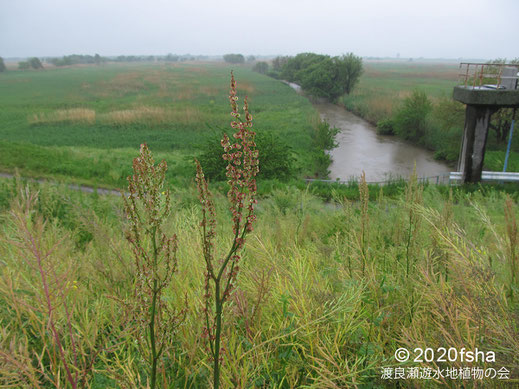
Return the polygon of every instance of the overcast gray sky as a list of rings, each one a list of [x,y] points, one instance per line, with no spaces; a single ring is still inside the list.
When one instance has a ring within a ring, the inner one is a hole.
[[[234,52],[248,55],[293,54],[307,51],[335,55],[351,52],[363,56],[389,56],[439,58],[519,58],[519,0],[387,0],[263,0],[259,1],[233,0],[31,0],[0,0],[0,56],[7,57],[46,56],[60,56],[70,54],[126,55],[131,54],[153,55],[170,53],[219,55]]]

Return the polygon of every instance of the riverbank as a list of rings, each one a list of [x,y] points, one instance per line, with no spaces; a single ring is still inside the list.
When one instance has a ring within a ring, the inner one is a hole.
[[[418,177],[438,177],[446,175],[451,171],[451,167],[434,159],[434,155],[428,150],[401,140],[395,137],[385,136],[377,134],[375,127],[368,122],[348,111],[344,107],[326,102],[321,99],[309,99],[313,106],[319,113],[321,118],[340,131],[336,137],[338,146],[329,152],[333,162],[329,167],[331,180],[343,180],[358,179],[363,172],[365,172],[367,181],[380,182],[401,178],[407,179],[412,173],[415,168]],[[300,86],[296,84],[287,82],[298,94],[305,95]]]
[[[434,153],[434,158],[454,165],[457,161],[463,132],[465,108],[463,104],[452,100],[452,92],[457,80],[459,70],[457,62],[443,62],[365,61],[364,66],[365,70],[353,92],[340,98],[339,104],[377,127],[382,134],[393,133],[400,139],[405,138],[414,145],[424,147]],[[491,129],[488,138],[484,169],[491,171],[502,171],[505,157],[506,139],[497,137],[497,132]],[[413,128],[403,131],[398,121],[412,116],[414,121],[420,116],[421,135],[415,137]],[[514,137],[508,171],[519,171],[519,137]],[[511,112],[494,114],[493,126],[505,126],[499,131],[509,131],[511,119]],[[417,105],[418,100],[410,100],[416,91],[423,92],[427,99],[422,106]],[[403,110],[407,110],[404,115],[398,113]]]

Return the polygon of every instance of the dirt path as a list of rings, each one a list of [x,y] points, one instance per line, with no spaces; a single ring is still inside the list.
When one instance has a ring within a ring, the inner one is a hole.
[[[65,184],[68,189],[79,191],[86,193],[93,193],[97,192],[97,194],[102,195],[112,195],[121,196],[121,192],[113,189],[99,188],[95,188],[90,186],[71,184]],[[20,177],[21,179],[32,182],[54,184],[57,186],[58,182],[47,179],[37,179],[24,177]],[[0,173],[0,177],[7,178],[14,178],[15,176],[14,174],[6,173]]]

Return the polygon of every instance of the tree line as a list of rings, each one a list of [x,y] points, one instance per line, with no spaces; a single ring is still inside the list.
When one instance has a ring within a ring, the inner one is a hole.
[[[256,63],[254,70],[262,74],[266,74],[272,77],[285,80],[299,84],[307,93],[317,97],[322,97],[334,102],[340,97],[351,92],[358,82],[363,71],[362,59],[352,53],[334,57],[312,53],[300,53],[293,57],[285,56],[276,57],[272,62],[272,70],[269,71],[269,65],[265,62],[260,62]]]

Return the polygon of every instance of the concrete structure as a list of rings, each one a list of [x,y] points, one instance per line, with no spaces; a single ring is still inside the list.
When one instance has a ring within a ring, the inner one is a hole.
[[[502,66],[498,73],[492,73],[493,78],[497,80],[496,84],[483,85],[483,81],[487,80],[489,75],[484,73],[484,66],[488,67],[491,65],[471,64],[481,66],[481,70],[469,75],[468,69],[465,78],[465,85],[454,87],[453,99],[466,104],[466,108],[464,132],[458,164],[458,170],[462,175],[461,182],[479,182],[481,179],[485,150],[488,134],[491,115],[500,108],[519,108],[519,91],[517,87],[518,67]],[[468,82],[469,76],[472,82]],[[475,86],[478,80],[479,85]]]

